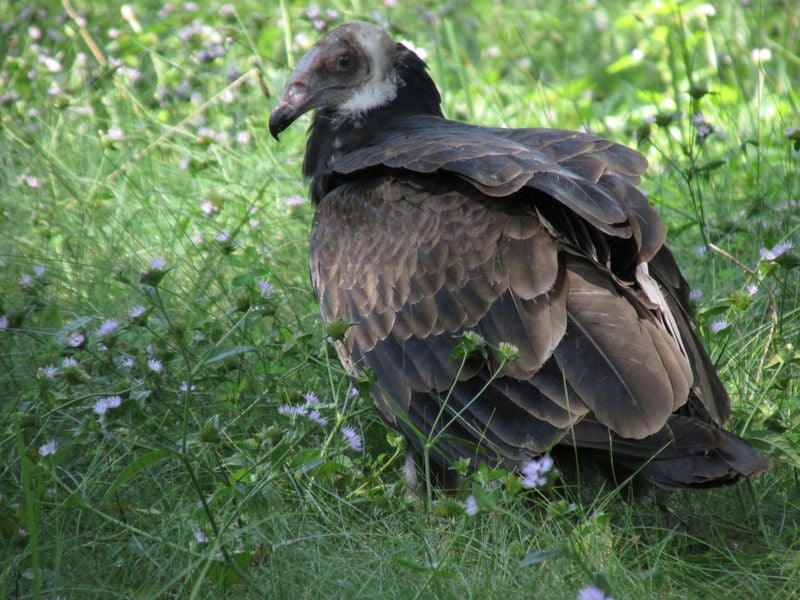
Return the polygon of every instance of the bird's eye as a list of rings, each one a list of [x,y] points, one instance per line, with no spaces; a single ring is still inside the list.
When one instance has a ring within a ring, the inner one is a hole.
[[[337,68],[341,71],[345,71],[350,70],[354,62],[352,54],[346,53],[337,57],[336,62]]]

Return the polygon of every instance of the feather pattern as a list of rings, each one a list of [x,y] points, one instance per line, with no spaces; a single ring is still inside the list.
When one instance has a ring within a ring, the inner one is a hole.
[[[505,129],[478,127],[445,119],[440,113],[438,93],[421,60],[402,45],[388,42],[374,26],[354,23],[332,30],[299,65],[269,123],[274,134],[296,117],[296,94],[307,92],[316,109],[303,170],[310,177],[315,211],[310,240],[311,277],[325,321],[345,320],[350,326],[335,348],[349,373],[370,369],[376,382],[372,394],[378,411],[420,451],[432,442],[432,460],[443,467],[462,457],[514,467],[559,445],[604,459],[622,472],[637,473],[663,488],[702,487],[725,484],[764,471],[770,463],[746,442],[721,428],[730,415],[730,400],[693,328],[686,284],[665,243],[665,225],[637,186],[648,163],[633,149],[584,133],[546,129]],[[347,118],[337,116],[337,103],[347,105],[349,84],[365,103],[358,77],[376,84],[372,67],[341,74],[324,71],[341,50],[356,47],[366,39],[371,41],[354,55],[375,65],[395,64],[382,88],[396,87],[395,99]],[[485,353],[458,358],[461,337],[470,330],[486,340]],[[517,358],[508,362],[500,343],[516,346]],[[390,54],[371,58],[368,49]]]

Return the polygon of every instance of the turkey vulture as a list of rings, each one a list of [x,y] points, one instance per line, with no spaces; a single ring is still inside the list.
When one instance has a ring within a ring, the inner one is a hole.
[[[350,324],[336,348],[350,374],[371,370],[375,383],[371,392],[378,412],[441,468],[461,458],[514,468],[559,446],[607,462],[616,472],[635,473],[663,488],[710,487],[762,473],[770,463],[745,441],[720,427],[730,416],[730,400],[692,325],[687,286],[666,244],[663,222],[637,187],[647,160],[632,149],[585,133],[548,129],[506,129],[475,126],[443,118],[437,89],[420,57],[377,26],[355,21],[332,29],[303,57],[288,80],[268,123],[274,138],[301,115],[314,109],[303,165],[315,211],[310,239],[311,278],[325,321]],[[468,340],[478,347],[466,353]]]

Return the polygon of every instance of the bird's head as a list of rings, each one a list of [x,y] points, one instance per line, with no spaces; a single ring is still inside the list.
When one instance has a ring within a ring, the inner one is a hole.
[[[351,22],[333,29],[318,42],[300,61],[286,83],[277,105],[271,114],[269,122],[270,132],[275,138],[301,115],[313,109],[328,109],[342,116],[358,115],[391,102],[396,97],[399,81],[394,72],[396,46],[385,30],[378,26],[362,22]]]

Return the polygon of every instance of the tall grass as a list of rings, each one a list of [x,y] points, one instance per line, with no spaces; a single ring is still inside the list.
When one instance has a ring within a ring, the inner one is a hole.
[[[800,594],[798,366],[798,228],[800,224],[800,113],[793,83],[800,80],[800,13],[789,0],[712,5],[695,2],[578,2],[568,11],[555,2],[387,3],[333,1],[320,8],[288,2],[187,3],[74,3],[67,1],[0,5],[0,266],[0,553],[0,598],[210,597],[571,597],[592,584],[619,598],[789,598]],[[669,225],[671,244],[693,285],[701,330],[735,402],[732,426],[772,456],[775,467],[760,480],[731,488],[630,501],[600,481],[523,492],[515,475],[484,469],[464,479],[462,495],[435,494],[428,508],[407,497],[402,481],[403,442],[376,419],[364,390],[351,387],[327,341],[308,280],[306,240],[311,217],[300,170],[304,128],[292,127],[276,144],[265,131],[269,112],[291,65],[324,30],[352,17],[377,20],[425,52],[449,116],[490,125],[584,128],[639,148],[651,162],[643,187]],[[474,495],[478,514],[466,515],[463,501]]]

